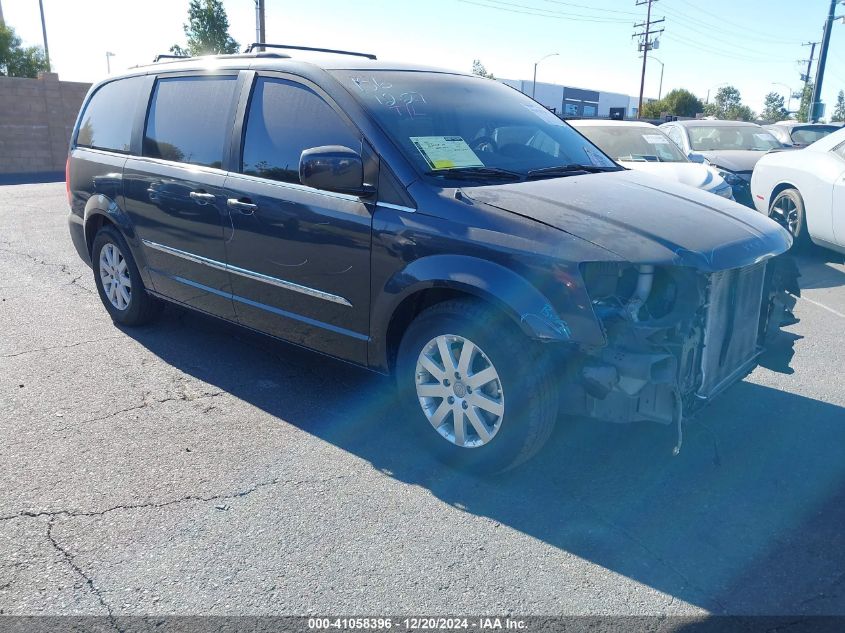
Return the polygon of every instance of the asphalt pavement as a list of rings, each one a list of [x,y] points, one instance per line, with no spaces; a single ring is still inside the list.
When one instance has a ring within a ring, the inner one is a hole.
[[[406,440],[388,379],[171,306],[155,325],[125,330],[112,324],[95,292],[92,272],[78,258],[67,233],[64,183],[0,186],[0,614],[158,614],[628,614],[691,615],[724,614],[845,614],[845,387],[843,381],[845,266],[841,256],[817,249],[800,259],[804,297],[798,304],[793,374],[761,368],[728,391],[687,428],[683,452],[673,457],[673,429],[652,424],[617,425],[562,419],[548,447],[528,465],[504,476],[476,477],[448,470]]]

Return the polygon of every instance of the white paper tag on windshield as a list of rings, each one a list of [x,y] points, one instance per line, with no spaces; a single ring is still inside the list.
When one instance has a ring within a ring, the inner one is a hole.
[[[466,167],[483,167],[483,164],[461,136],[429,136],[427,137],[409,137],[428,164],[432,170]]]
[[[543,121],[549,124],[563,126],[564,124],[562,120],[557,117],[554,113],[541,105],[536,103],[527,103],[522,105]]]
[[[613,167],[614,163],[598,150],[590,145],[585,145],[584,150],[592,164],[599,167]]]
[[[643,139],[650,144],[668,144],[671,140],[659,134],[642,134]]]

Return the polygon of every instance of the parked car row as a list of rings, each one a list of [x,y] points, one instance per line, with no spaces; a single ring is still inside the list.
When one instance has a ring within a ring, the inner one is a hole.
[[[798,246],[814,243],[827,248],[845,251],[845,130],[837,125],[786,121],[762,127],[752,123],[706,119],[668,122],[658,127],[645,122],[594,120],[574,120],[571,124],[621,165],[631,169],[640,170],[733,199],[771,217],[789,231]]]
[[[531,457],[544,444],[561,413],[615,422],[654,421],[674,429],[680,451],[683,421],[753,369],[782,326],[790,322],[796,273],[784,257],[793,240],[778,223],[732,201],[712,168],[691,164],[659,133],[609,125],[600,138],[619,145],[610,154],[525,95],[496,81],[450,71],[380,62],[369,55],[337,52],[320,60],[302,56],[296,47],[265,46],[286,51],[178,60],[137,68],[91,87],[72,135],[67,170],[70,234],[80,256],[92,266],[99,296],[113,321],[130,327],[154,319],[165,300],[394,377],[398,396],[385,393],[365,405],[381,423],[403,425],[420,439],[407,444],[410,459],[421,442],[451,464],[486,470],[507,469]],[[679,126],[692,150],[708,154],[719,170],[746,171],[747,142],[766,150],[770,135],[728,125],[713,129]],[[645,172],[664,161],[676,182]],[[339,410],[337,423],[356,423]],[[735,132],[742,138],[734,146],[727,137]]]

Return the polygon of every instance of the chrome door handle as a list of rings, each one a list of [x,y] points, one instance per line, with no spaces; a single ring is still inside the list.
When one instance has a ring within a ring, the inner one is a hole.
[[[216,197],[215,195],[202,191],[191,191],[189,194],[190,198],[194,200],[199,204],[206,204],[215,201]]]
[[[248,201],[232,198],[227,199],[227,206],[244,214],[249,215],[253,214],[258,209],[258,205]]]

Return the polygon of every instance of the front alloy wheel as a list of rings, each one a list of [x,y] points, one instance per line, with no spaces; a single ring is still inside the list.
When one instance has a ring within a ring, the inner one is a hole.
[[[399,346],[396,364],[397,387],[408,430],[437,457],[450,465],[478,472],[497,472],[507,470],[531,458],[548,439],[556,419],[558,400],[555,372],[545,348],[527,337],[508,315],[474,299],[445,300],[422,311],[407,328]]]
[[[789,231],[793,238],[795,245],[800,248],[806,246],[809,240],[806,222],[805,209],[803,198],[796,189],[790,188],[780,191],[770,205],[769,216]]]
[[[416,391],[423,413],[437,432],[448,441],[459,447],[474,448],[483,446],[494,438],[501,426],[505,410],[503,389],[499,374],[487,355],[471,341],[458,335],[448,334],[435,337],[420,351],[416,368]]]

